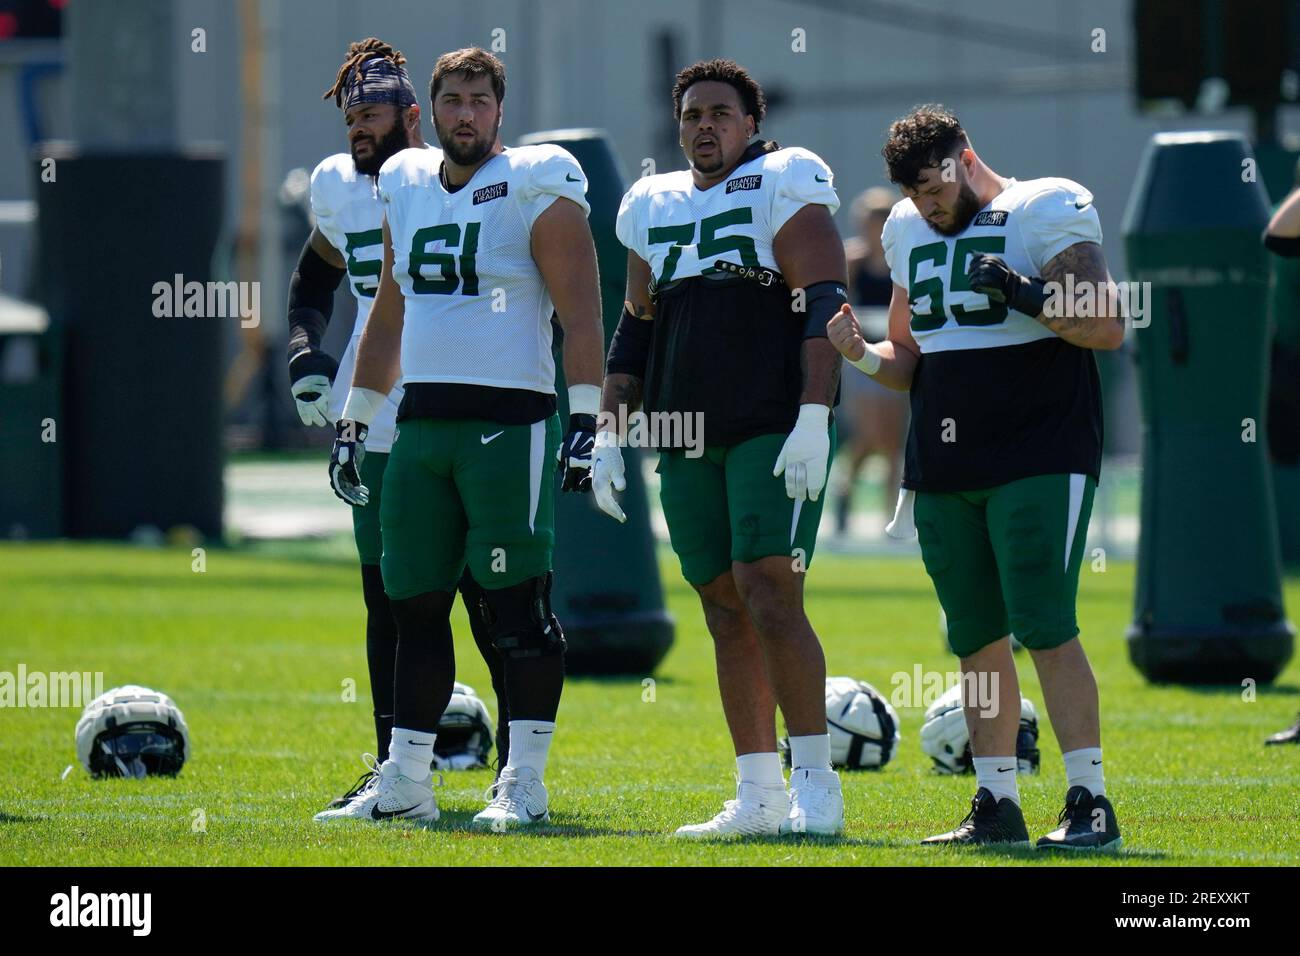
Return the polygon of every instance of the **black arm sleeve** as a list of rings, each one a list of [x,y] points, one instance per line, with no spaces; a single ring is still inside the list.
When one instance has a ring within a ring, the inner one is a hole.
[[[289,284],[288,305],[288,318],[290,329],[288,356],[291,363],[296,355],[306,350],[318,350],[332,312],[334,293],[347,271],[332,265],[325,260],[313,249],[309,238],[305,244]]]
[[[1300,258],[1300,237],[1282,237],[1271,234],[1266,230],[1263,237],[1263,243],[1266,249],[1279,256],[1290,258]]]
[[[823,281],[809,285],[805,290],[805,308],[808,316],[803,338],[828,337],[827,324],[847,301],[845,284],[835,281]]]
[[[653,334],[653,321],[638,318],[625,309],[612,337],[606,363],[606,374],[629,374],[639,378],[644,378]]]

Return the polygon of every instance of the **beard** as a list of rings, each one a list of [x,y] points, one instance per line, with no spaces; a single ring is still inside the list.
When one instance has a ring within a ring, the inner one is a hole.
[[[445,131],[439,127],[435,120],[434,127],[441,148],[445,156],[458,166],[473,166],[485,158],[491,151],[496,141],[500,123],[496,124],[488,135],[477,137],[468,142],[462,142],[454,138],[457,130]]]
[[[942,235],[947,236],[957,235],[965,230],[982,207],[981,202],[968,183],[962,183],[958,195],[951,213],[951,221],[946,225],[941,226],[931,221],[927,220],[931,228]]]
[[[365,159],[358,159],[356,152],[356,143],[351,144],[351,151],[354,164],[358,172],[364,175],[377,176],[382,166],[387,159],[409,146],[406,131],[400,121],[395,121],[392,128],[376,142],[372,141],[371,154]]]

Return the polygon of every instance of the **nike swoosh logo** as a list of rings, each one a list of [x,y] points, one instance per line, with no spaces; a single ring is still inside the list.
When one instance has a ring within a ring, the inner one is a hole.
[[[830,181],[825,178],[815,175],[814,179],[818,182],[825,183]]]
[[[1102,764],[1102,761],[1098,760],[1094,760],[1091,762],[1093,766],[1098,766]]]
[[[1010,772],[1015,769],[1014,767],[1002,768],[1000,767],[996,769],[998,773]]]
[[[1076,209],[1082,210],[1092,203],[1090,199],[1088,201],[1081,203],[1077,201],[1074,204]]]
[[[382,820],[392,818],[409,812],[415,809],[419,805],[414,805],[404,809],[392,811],[381,811],[377,805],[372,808],[371,815],[372,819],[377,820]]]
[[[570,175],[566,173],[566,181],[571,182],[580,182],[581,180]]]
[[[545,811],[538,813],[534,813],[530,810],[527,811],[527,813],[530,819],[534,822],[541,820],[545,815]]]
[[[490,436],[480,436],[481,444],[486,445],[504,433],[504,429]]]
[[[544,735],[553,733],[553,731],[543,731],[534,729],[532,732],[533,734]]]

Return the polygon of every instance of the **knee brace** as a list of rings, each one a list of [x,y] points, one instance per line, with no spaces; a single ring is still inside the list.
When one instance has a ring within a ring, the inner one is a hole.
[[[551,656],[564,653],[566,645],[560,623],[552,612],[550,600],[553,572],[547,572],[508,588],[482,591],[481,608],[493,646],[503,657],[520,658]]]

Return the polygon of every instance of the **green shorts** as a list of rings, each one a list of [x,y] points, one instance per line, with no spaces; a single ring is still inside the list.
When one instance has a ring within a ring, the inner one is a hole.
[[[914,514],[923,560],[946,616],[949,646],[958,656],[967,656],[1010,633],[1030,649],[1048,649],[1065,643],[1078,635],[1075,607],[1079,577],[1096,483],[1089,475],[1055,474],[1026,478],[981,491],[958,493],[916,492]]]
[[[680,561],[683,575],[691,585],[705,585],[730,569],[733,562],[749,563],[765,557],[780,555],[799,561],[805,570],[811,563],[825,492],[815,502],[790,499],[787,494],[784,477],[773,477],[772,470],[788,435],[784,434],[760,435],[732,446],[706,446],[701,457],[687,458],[684,448],[660,451],[657,473],[661,476],[660,499],[673,548]],[[828,461],[833,460],[836,443],[835,424],[830,425],[831,446]]]
[[[369,491],[369,502],[365,507],[351,507],[354,537],[361,565],[379,565],[382,553],[382,541],[380,523],[380,514],[383,481],[389,453],[367,452],[362,459],[359,474],[362,483]]]
[[[561,431],[557,414],[530,425],[507,425],[485,420],[408,419],[400,422],[384,476],[383,500],[379,511],[383,543],[381,569],[388,597],[398,601],[431,591],[454,591],[467,562],[475,580],[489,591],[511,586],[551,570],[554,544],[554,510],[553,475]]]

